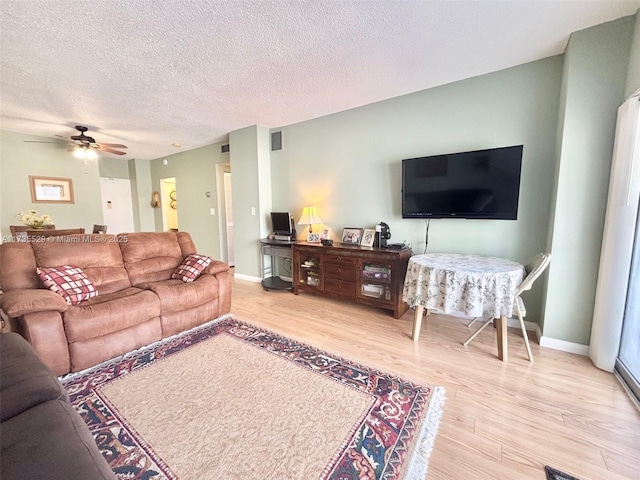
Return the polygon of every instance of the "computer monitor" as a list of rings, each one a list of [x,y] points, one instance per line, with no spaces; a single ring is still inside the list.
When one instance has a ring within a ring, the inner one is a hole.
[[[275,235],[286,236],[291,236],[292,232],[291,227],[291,217],[289,212],[272,212],[271,216],[273,232]]]

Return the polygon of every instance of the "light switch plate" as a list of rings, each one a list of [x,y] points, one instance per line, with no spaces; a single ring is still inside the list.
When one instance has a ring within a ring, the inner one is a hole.
[[[213,215],[211,216],[215,215],[215,208],[210,208],[210,215]]]

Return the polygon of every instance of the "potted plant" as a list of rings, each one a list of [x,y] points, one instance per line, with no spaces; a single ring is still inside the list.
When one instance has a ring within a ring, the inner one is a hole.
[[[40,215],[36,210],[30,210],[26,212],[19,212],[17,216],[23,224],[31,228],[36,229],[41,229],[48,225],[53,225],[53,221],[50,215],[46,214]]]

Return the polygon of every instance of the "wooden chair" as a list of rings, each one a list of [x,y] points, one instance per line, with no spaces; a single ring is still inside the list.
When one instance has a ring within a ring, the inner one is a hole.
[[[551,255],[546,253],[540,253],[530,260],[525,267],[526,276],[516,291],[514,297],[514,312],[517,316],[519,320],[529,360],[533,364],[533,358],[523,318],[526,314],[526,310],[521,295],[524,291],[530,290],[534,282],[544,271],[550,263]],[[483,330],[489,325],[493,323],[492,319],[489,319],[462,344],[466,346]],[[469,325],[476,320],[475,318]]]
[[[102,225],[94,224],[92,233],[95,234],[106,234],[107,232],[107,225]]]

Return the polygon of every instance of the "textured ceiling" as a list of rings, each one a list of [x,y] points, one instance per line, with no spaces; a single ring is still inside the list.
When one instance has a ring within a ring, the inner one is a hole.
[[[72,135],[74,124],[87,125],[96,141],[129,145],[127,157],[151,159],[224,140],[230,131],[255,124],[278,127],[517,65],[563,52],[571,32],[637,12],[640,0],[454,1],[313,1],[97,0],[1,0],[0,5],[0,128],[16,132],[43,136]],[[183,144],[181,150],[171,146],[174,141]]]

